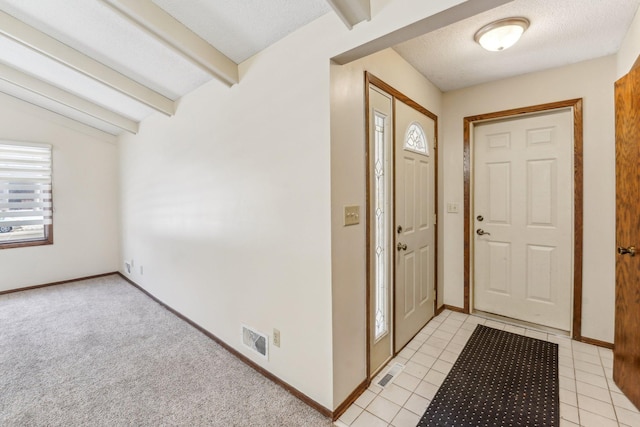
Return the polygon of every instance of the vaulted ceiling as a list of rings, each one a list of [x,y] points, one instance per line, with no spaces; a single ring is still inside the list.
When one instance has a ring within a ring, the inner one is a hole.
[[[192,0],[185,2],[156,0],[0,0],[0,91],[15,97],[114,135],[124,131],[136,133],[141,120],[156,111],[168,115],[174,114],[176,100],[210,80],[216,79],[229,86],[238,83],[238,64],[296,29],[333,10],[350,26],[368,17],[353,10],[353,5],[368,5],[368,0],[268,0]]]
[[[299,28],[327,13],[336,13],[348,28],[371,18],[369,0],[0,0],[0,91],[108,133],[137,132],[140,121],[154,112],[170,115],[175,114],[176,100],[213,79],[230,86],[238,83],[238,64]],[[517,0],[394,47],[401,55],[444,91],[544,68],[549,68],[616,52],[638,7],[640,0],[556,0]],[[500,55],[483,51],[473,40],[473,33],[481,26],[494,19],[515,15],[528,17],[532,24],[520,44]]]

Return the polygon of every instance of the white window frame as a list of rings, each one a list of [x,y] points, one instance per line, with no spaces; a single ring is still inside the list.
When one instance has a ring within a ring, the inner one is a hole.
[[[53,244],[52,159],[52,146],[47,144],[0,140],[0,228],[0,249]]]

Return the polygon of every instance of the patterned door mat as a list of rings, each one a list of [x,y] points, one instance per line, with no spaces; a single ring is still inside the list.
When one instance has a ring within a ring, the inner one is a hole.
[[[532,426],[559,427],[559,403],[558,348],[557,344],[478,325],[417,426],[453,426],[457,427]]]

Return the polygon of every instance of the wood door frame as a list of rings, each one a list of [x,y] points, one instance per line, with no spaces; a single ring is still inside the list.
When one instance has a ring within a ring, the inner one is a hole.
[[[464,128],[463,143],[464,214],[464,313],[470,313],[470,289],[471,267],[470,245],[471,209],[471,176],[472,170],[471,147],[471,134],[473,125],[478,122],[500,119],[509,118],[567,108],[572,108],[573,115],[574,161],[574,197],[573,288],[573,306],[572,339],[583,341],[581,333],[582,301],[583,230],[583,121],[582,98],[568,100],[465,117],[463,123]]]
[[[371,154],[369,148],[371,143],[369,129],[370,124],[369,113],[369,89],[370,85],[374,86],[390,95],[392,99],[393,126],[391,160],[393,167],[392,185],[395,189],[395,148],[396,144],[395,131],[396,113],[395,100],[399,100],[420,112],[433,120],[435,128],[434,155],[434,174],[435,178],[434,185],[434,209],[437,216],[438,209],[438,153],[437,149],[438,135],[438,117],[421,105],[368,71],[364,71],[364,77],[365,83],[364,88],[365,110],[365,147],[366,213],[366,297],[366,362],[367,380],[371,378],[370,350],[371,342],[371,326],[370,321],[371,309],[371,258],[370,254],[371,244],[371,225],[369,220],[371,213],[371,188],[370,184],[371,174],[370,164]],[[439,224],[436,220],[434,254],[435,259],[434,266],[434,316],[437,310],[438,270],[438,230]],[[395,307],[395,262],[392,266],[393,288],[390,306]],[[393,330],[392,349],[392,357],[396,356],[401,349],[395,349],[395,320],[392,326]],[[395,212],[395,191],[392,198],[393,212]],[[395,247],[396,241],[396,233],[392,233],[394,237],[391,247]]]

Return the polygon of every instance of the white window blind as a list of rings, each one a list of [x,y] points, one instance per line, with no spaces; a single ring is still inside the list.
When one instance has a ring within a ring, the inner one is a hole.
[[[52,224],[52,153],[51,146],[42,144],[29,144],[4,141],[0,141],[0,226],[7,227],[15,227]]]

